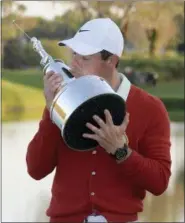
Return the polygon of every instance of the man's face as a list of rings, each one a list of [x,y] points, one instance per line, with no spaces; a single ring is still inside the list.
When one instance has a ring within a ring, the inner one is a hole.
[[[70,68],[71,66],[71,71],[75,78],[86,75],[91,74],[104,77],[103,76],[106,71],[108,66],[107,61],[102,60],[101,55],[100,53],[95,54],[88,56],[83,56],[78,54],[74,52],[71,53],[73,53]]]

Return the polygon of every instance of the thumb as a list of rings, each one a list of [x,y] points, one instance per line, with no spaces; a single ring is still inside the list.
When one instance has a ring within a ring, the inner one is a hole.
[[[120,126],[120,129],[123,134],[125,132],[129,122],[129,113],[126,113],[126,114],[122,123]]]

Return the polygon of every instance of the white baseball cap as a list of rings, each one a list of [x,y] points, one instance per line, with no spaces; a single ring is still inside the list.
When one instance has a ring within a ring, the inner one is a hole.
[[[123,36],[118,26],[109,18],[97,18],[99,19],[94,19],[89,21],[82,26],[77,32],[73,38],[66,40],[65,40],[58,42],[59,46],[67,46],[77,53],[85,56],[94,54],[99,52],[103,50],[105,50],[120,57],[121,57],[123,51],[124,45],[124,41]]]

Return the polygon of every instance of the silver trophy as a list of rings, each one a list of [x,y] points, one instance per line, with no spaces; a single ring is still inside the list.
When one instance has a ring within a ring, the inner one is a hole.
[[[50,111],[50,115],[51,119],[58,127],[61,131],[61,134],[65,142],[71,149],[79,151],[85,151],[94,149],[98,144],[95,140],[83,138],[82,133],[93,133],[85,126],[88,121],[98,127],[96,122],[94,120],[92,116],[96,114],[104,120],[105,120],[104,114],[104,110],[108,109],[112,115],[114,124],[119,125],[121,124],[124,118],[126,112],[125,103],[122,97],[118,95],[104,79],[98,76],[93,74],[82,76],[78,78],[74,78],[70,72],[70,68],[61,60],[56,60],[51,57],[44,49],[40,41],[35,37],[30,37],[14,22],[17,27],[23,31],[30,40],[33,46],[33,49],[40,55],[41,59],[40,63],[43,68],[43,72],[53,71],[60,74],[62,76],[63,80],[61,84],[62,86],[61,90],[57,92],[51,106]]]

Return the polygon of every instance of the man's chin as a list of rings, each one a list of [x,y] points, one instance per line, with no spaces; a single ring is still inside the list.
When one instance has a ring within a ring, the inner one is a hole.
[[[79,78],[80,77],[85,76],[85,74],[77,73],[72,73],[72,74],[75,78]]]

